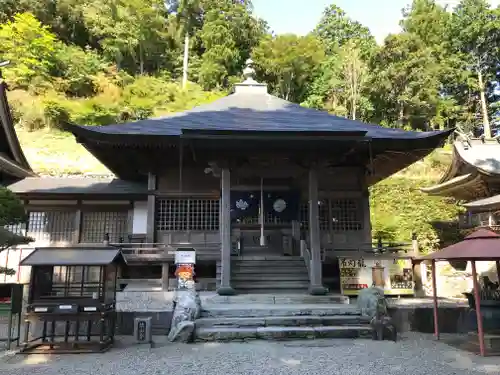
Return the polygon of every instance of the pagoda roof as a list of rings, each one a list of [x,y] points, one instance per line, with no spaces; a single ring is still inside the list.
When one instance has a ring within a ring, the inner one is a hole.
[[[471,139],[462,135],[454,142],[453,147],[452,161],[447,170],[436,185],[421,189],[430,195],[449,196],[467,201],[488,195],[488,182],[498,180],[500,183],[500,143],[495,139],[488,140],[482,139]]]
[[[441,183],[463,174],[463,170],[473,171],[480,174],[493,176],[496,175],[500,176],[500,143],[495,139],[488,140],[478,139],[472,139],[461,137],[453,143],[453,158],[450,167],[440,180]]]

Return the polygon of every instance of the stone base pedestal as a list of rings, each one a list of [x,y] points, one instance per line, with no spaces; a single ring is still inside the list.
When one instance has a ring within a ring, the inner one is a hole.
[[[231,287],[226,287],[222,286],[217,289],[217,294],[218,294],[222,296],[230,296],[235,295],[237,294],[235,290]]]
[[[309,294],[314,295],[320,296],[321,295],[325,295],[328,293],[328,289],[322,286],[310,286],[309,289]]]

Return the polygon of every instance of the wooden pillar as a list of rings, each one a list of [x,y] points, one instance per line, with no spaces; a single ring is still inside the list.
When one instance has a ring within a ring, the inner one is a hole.
[[[321,249],[321,244],[319,220],[319,209],[318,204],[319,200],[318,189],[318,183],[317,170],[312,166],[309,171],[309,219],[310,241],[310,250],[311,254],[310,267],[310,283],[309,292],[313,295],[324,295],[327,291],[322,284],[322,272]]]
[[[161,281],[162,285],[162,290],[167,291],[169,288],[169,263],[163,263],[162,266],[162,277]],[[168,250],[165,250],[165,254],[167,251]]]
[[[485,350],[484,336],[483,323],[481,311],[481,303],[479,293],[479,287],[477,278],[476,261],[471,261],[472,265],[473,288],[475,304],[476,315],[478,331],[478,336],[480,351],[480,355],[484,357],[486,353]]]
[[[423,287],[422,272],[422,263],[413,259],[412,262],[412,268],[414,284],[414,293],[415,297],[425,297],[425,292]],[[418,241],[416,233],[412,233],[412,249],[414,258],[418,258],[420,254],[419,250]]]
[[[219,219],[220,220],[219,227],[221,242],[221,276],[220,285],[216,292],[220,295],[234,295],[235,292],[230,283],[231,273],[231,231],[230,202],[230,169],[226,167],[221,170],[221,209]]]
[[[82,210],[80,205],[77,211],[76,210],[74,226],[73,238],[72,240],[74,244],[76,244],[80,243],[82,236],[81,238],[82,220],[82,214],[83,216]]]
[[[372,228],[371,224],[370,205],[370,194],[367,186],[365,186],[365,190],[363,193],[362,197],[363,223],[364,231],[363,231],[365,238],[365,242],[371,245],[372,241]]]
[[[439,325],[438,305],[437,292],[437,281],[436,262],[433,258],[432,260],[431,267],[432,275],[433,299],[433,306],[434,328],[434,335],[437,340],[441,339],[440,338]]]
[[[147,213],[147,230],[146,237],[148,243],[155,243],[155,225],[156,203],[156,196],[157,182],[156,175],[150,172],[148,175],[148,190]]]
[[[152,243],[156,242],[156,225],[155,221],[156,213],[156,203],[157,181],[157,177],[154,173],[150,172],[148,174],[148,194],[147,207],[146,240],[147,243]],[[169,271],[168,263],[162,263],[162,275],[161,284],[164,291],[168,290],[168,269]]]

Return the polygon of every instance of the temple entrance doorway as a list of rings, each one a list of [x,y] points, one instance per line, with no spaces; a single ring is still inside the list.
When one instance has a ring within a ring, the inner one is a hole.
[[[276,256],[289,255],[284,247],[284,232],[288,231],[286,227],[272,228],[264,229],[264,243],[261,243],[261,229],[260,225],[239,225],[234,228],[233,232],[237,237],[239,249],[238,253],[242,256],[257,256],[274,255]]]
[[[232,222],[231,229],[233,241],[236,245],[237,254],[243,256],[276,256],[293,255],[294,246],[292,241],[294,222],[298,224],[300,214],[299,210],[300,202],[300,192],[282,187],[281,190],[273,189],[257,191],[231,191],[231,214]]]

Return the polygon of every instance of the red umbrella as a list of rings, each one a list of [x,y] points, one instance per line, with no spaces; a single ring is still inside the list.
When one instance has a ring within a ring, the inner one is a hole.
[[[478,328],[480,351],[481,356],[485,356],[484,335],[480,307],[479,289],[477,280],[476,261],[496,261],[497,273],[500,283],[500,235],[490,230],[484,229],[479,229],[466,237],[463,241],[449,246],[439,251],[420,257],[419,260],[432,260],[432,277],[434,305],[434,314],[435,336],[439,339],[438,313],[437,292],[435,264],[436,260],[468,260],[472,262],[472,272],[476,313]]]

